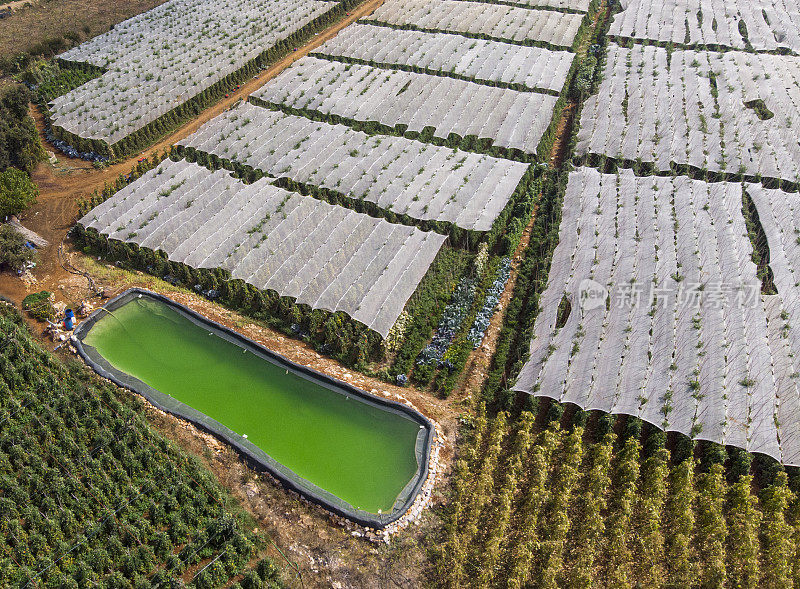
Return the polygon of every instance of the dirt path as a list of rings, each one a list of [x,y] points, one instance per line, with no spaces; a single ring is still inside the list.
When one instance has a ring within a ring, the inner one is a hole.
[[[469,357],[459,383],[454,389],[453,399],[466,403],[475,395],[479,394],[485,384],[503,325],[508,305],[512,298],[518,277],[523,254],[529,243],[533,226],[536,218],[535,208],[530,220],[512,257],[511,271],[496,311],[491,320],[482,343]],[[577,100],[572,99],[565,106],[561,114],[554,143],[550,153],[549,162],[551,169],[557,170],[561,167],[568,152],[570,139],[575,115],[579,105]],[[592,32],[598,25],[601,17],[607,9],[605,4],[598,9],[593,21]],[[585,56],[587,49],[586,40],[577,51],[580,56]]]
[[[98,171],[83,160],[71,158],[57,152],[43,137],[44,121],[37,108],[31,107],[31,113],[39,128],[45,148],[56,153],[58,164],[40,163],[32,175],[40,191],[37,203],[25,212],[22,224],[46,238],[52,244],[39,252],[39,263],[32,273],[36,283],[27,284],[10,274],[0,274],[0,293],[19,303],[27,294],[41,290],[57,292],[59,284],[70,276],[62,267],[58,258],[58,247],[77,218],[77,201],[116,179],[121,174],[127,174],[134,168],[139,158],[163,151],[194,132],[202,125],[232,106],[236,101],[246,98],[293,63],[336,35],[342,29],[363,16],[370,14],[382,4],[384,0],[367,0],[343,19],[315,36],[310,42],[289,54],[237,90],[231,90],[230,95],[204,111],[196,118],[161,139],[154,145],[122,162]]]

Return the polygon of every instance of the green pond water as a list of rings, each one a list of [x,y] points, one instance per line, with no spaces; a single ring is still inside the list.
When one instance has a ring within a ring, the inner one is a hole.
[[[298,475],[360,509],[373,513],[390,511],[398,495],[417,471],[415,447],[420,425],[411,419],[367,404],[328,389],[263,359],[197,325],[168,304],[142,296],[99,318],[83,339],[116,368],[212,418],[238,434],[246,434],[249,441]]]

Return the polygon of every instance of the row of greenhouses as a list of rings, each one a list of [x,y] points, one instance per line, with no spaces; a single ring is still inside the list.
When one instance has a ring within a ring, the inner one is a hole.
[[[397,29],[362,23],[357,23],[348,27],[318,50],[317,55],[338,57],[363,61],[377,64],[398,65],[491,82],[500,82],[533,90],[561,91],[575,55],[567,51],[558,51],[532,46],[519,46],[493,40],[477,39],[466,41],[461,35]]]
[[[357,121],[374,122],[390,126],[405,125],[408,131],[422,132],[426,127],[434,127],[434,136],[445,139],[451,134],[491,139],[495,146],[517,149],[530,154],[534,153],[549,123],[557,98],[551,95],[498,88],[447,77],[324,60],[312,57],[304,57],[252,95],[265,103],[286,105],[297,110],[312,110]]]
[[[440,32],[446,31],[477,36],[487,36],[495,39],[532,44],[543,43],[551,46],[570,48],[585,16],[579,13],[565,13],[552,10],[539,10],[520,5],[513,6],[508,3],[488,3],[459,0],[393,0],[382,5],[367,19],[371,22],[377,22],[399,27],[415,28]]]
[[[668,430],[773,456],[787,464],[800,464],[800,402],[794,322],[797,312],[796,279],[792,277],[797,246],[788,250],[775,269],[778,294],[763,294],[743,209],[743,185],[739,183],[697,181],[686,177],[635,176],[632,169],[606,175],[588,167],[571,172],[565,195],[559,238],[534,330],[529,359],[515,385],[516,390],[575,404],[585,409],[633,415]],[[744,188],[757,203],[762,220],[772,209],[777,222],[765,225],[770,240],[796,241],[795,199],[762,191],[761,185],[745,184]]]
[[[527,169],[526,164],[433,145],[395,136],[371,136],[344,125],[319,122],[244,103],[208,123],[178,144],[244,164],[276,178],[283,178],[333,190],[355,198],[375,203],[381,208],[423,220],[447,221],[468,230],[486,231],[505,207]]]
[[[608,35],[624,38],[657,41],[682,45],[699,45],[726,48],[765,50],[771,51],[787,49],[800,52],[800,36],[797,29],[800,24],[800,11],[797,2],[792,0],[732,0],[669,0],[665,1],[643,0],[621,0],[622,10],[615,16]]]
[[[224,170],[213,171],[189,162],[167,160],[87,213],[78,223],[111,239],[135,244],[149,250],[166,252],[170,260],[195,268],[221,269],[261,290],[271,290],[318,310],[342,311],[385,337],[434,259],[447,237],[379,219],[275,187],[265,178],[247,186]]]
[[[50,107],[53,124],[84,139],[99,139],[112,145],[194,97],[258,57],[267,49],[331,10],[337,4],[318,0],[301,0],[289,4],[275,0],[224,0],[220,2],[205,0],[172,0],[117,25],[112,30],[60,55],[61,60],[93,64],[105,70],[103,75],[54,100]]]
[[[629,162],[652,162],[657,170],[668,171],[673,164],[688,165],[695,169],[797,181],[800,176],[800,146],[795,125],[800,124],[800,61],[792,56],[739,52],[672,51],[654,46],[636,45],[626,48],[611,44],[609,48],[603,78],[598,94],[587,99],[582,116],[577,149],[578,155],[597,154]]]
[[[545,8],[555,10],[565,11],[588,12],[592,0],[503,0],[506,4],[523,6],[535,8]],[[485,1],[483,0],[464,0],[467,1]]]

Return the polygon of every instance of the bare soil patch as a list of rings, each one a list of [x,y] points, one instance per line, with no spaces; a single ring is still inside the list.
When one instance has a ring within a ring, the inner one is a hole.
[[[108,31],[110,26],[160,5],[167,0],[93,0],[89,1],[63,0],[24,0],[20,2],[11,2],[12,15],[3,19],[0,29],[0,55],[9,55],[29,50],[38,43],[53,38],[62,38],[65,34],[74,33],[84,40]],[[0,8],[6,7],[10,3],[0,3]]]

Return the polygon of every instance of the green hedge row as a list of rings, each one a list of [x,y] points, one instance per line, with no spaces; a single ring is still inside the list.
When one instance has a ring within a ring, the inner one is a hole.
[[[73,241],[88,254],[102,257],[128,269],[138,269],[182,287],[204,293],[214,292],[214,300],[237,312],[255,319],[292,337],[299,337],[311,344],[321,353],[331,356],[348,366],[363,369],[368,362],[379,361],[384,354],[381,336],[345,313],[311,309],[308,305],[296,303],[293,297],[283,297],[273,290],[261,290],[239,279],[235,279],[224,269],[198,269],[169,260],[164,252],[141,248],[136,244],[110,239],[94,230],[76,224],[71,234]]]

